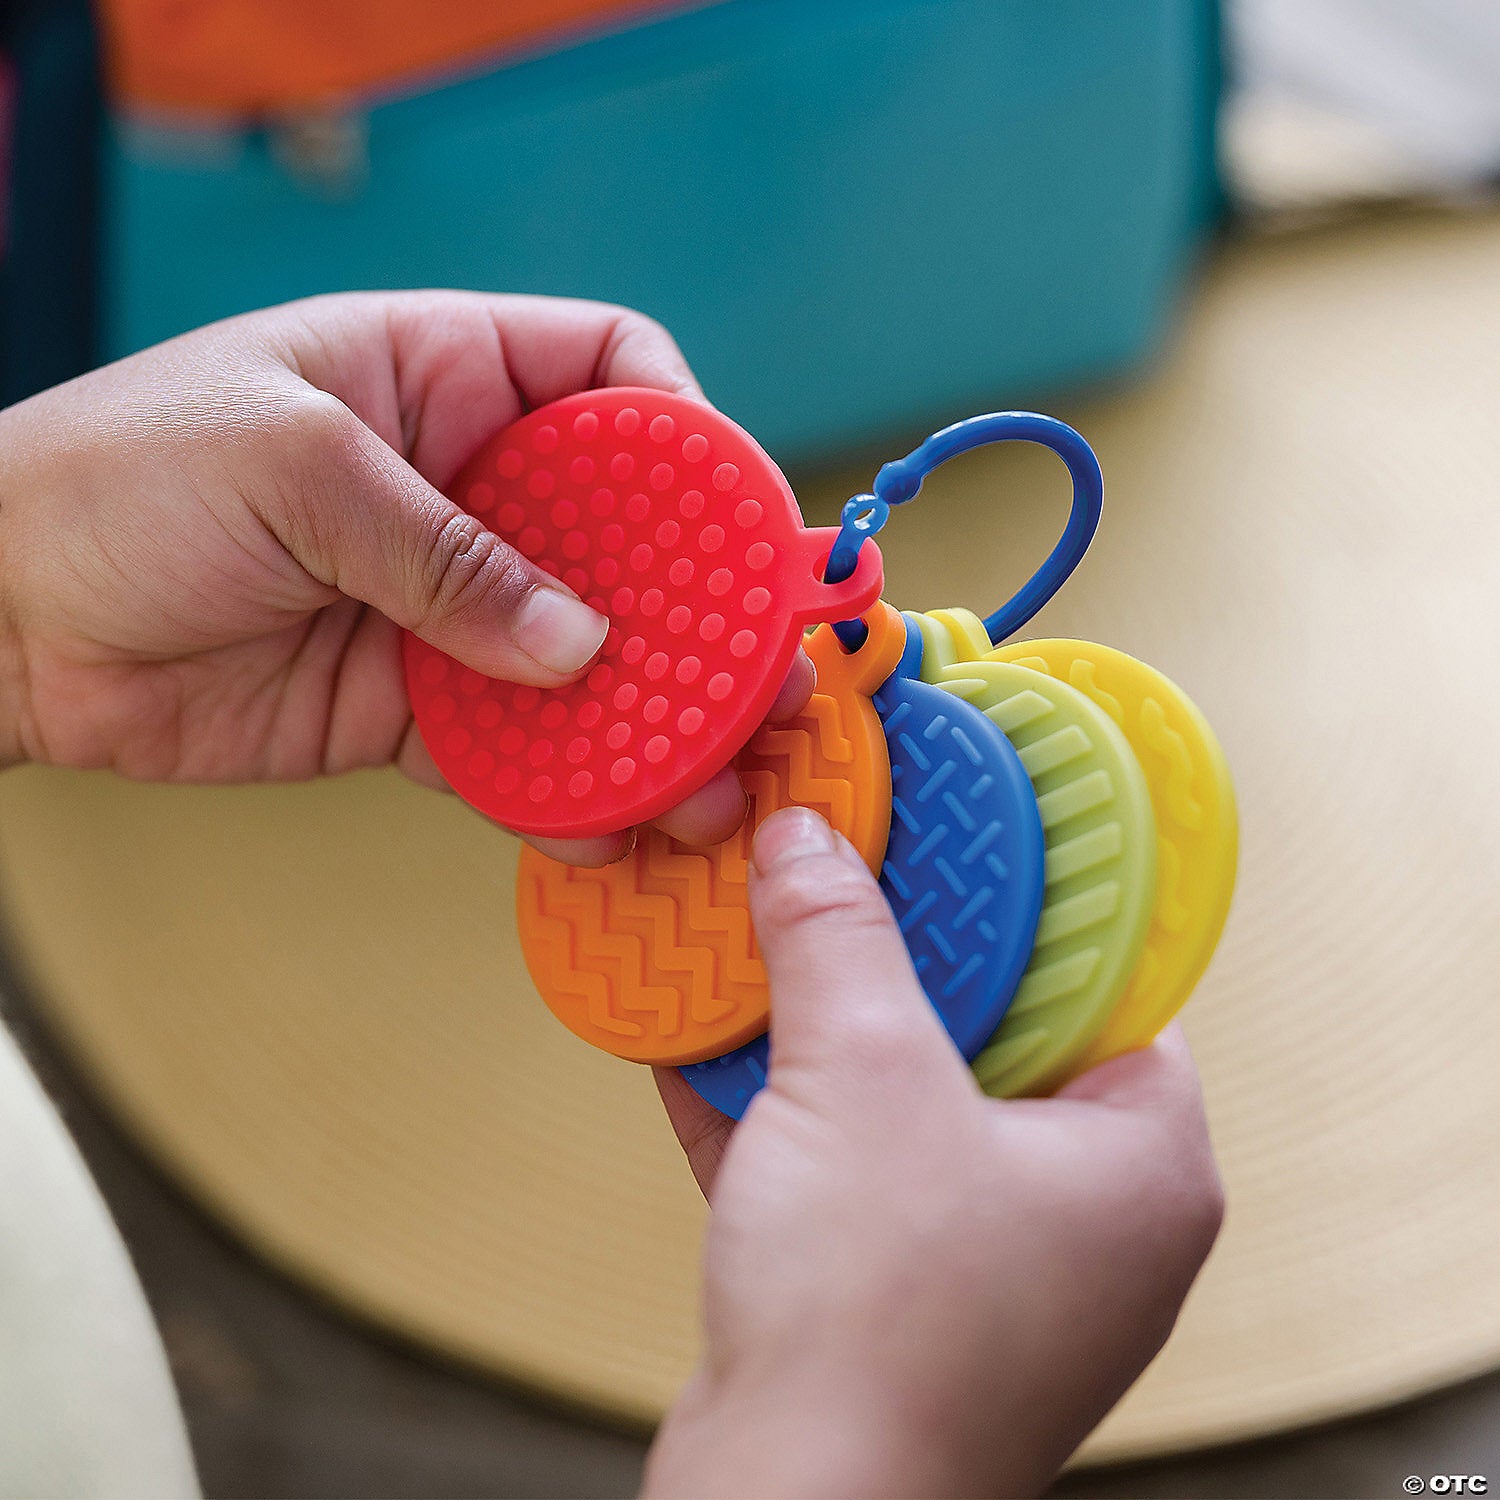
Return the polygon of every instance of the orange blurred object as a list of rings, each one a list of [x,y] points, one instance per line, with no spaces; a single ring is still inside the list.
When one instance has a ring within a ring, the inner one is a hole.
[[[328,106],[426,74],[440,73],[469,61],[563,39],[570,33],[622,28],[662,12],[694,8],[683,0],[430,0],[417,5],[408,0],[100,0],[110,86],[118,100],[137,107],[197,114],[262,115]]]
[[[750,796],[751,808],[741,829],[723,845],[691,849],[647,827],[630,857],[604,869],[572,869],[525,848],[520,859],[517,892],[520,933],[527,966],[544,1000],[572,1032],[625,1059],[661,1065],[682,1065],[720,1055],[766,1031],[770,1014],[767,982],[750,921],[747,897],[748,860],[754,831],[772,811],[793,804],[814,808],[853,844],[874,874],[883,862],[891,813],[890,765],[883,730],[870,698],[896,667],[907,639],[900,613],[881,601],[865,617],[871,634],[859,651],[846,653],[829,625],[820,626],[805,644],[818,673],[817,687],[804,713],[788,723],[764,726],[734,762]]]

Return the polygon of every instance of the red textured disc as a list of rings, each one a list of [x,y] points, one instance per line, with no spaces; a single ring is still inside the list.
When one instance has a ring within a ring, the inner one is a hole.
[[[485,678],[408,633],[404,646],[407,689],[422,736],[443,775],[467,802],[508,827],[535,834],[584,838],[646,822],[679,802],[730,762],[764,720],[808,624],[857,616],[877,599],[883,579],[878,549],[867,542],[852,577],[835,586],[820,581],[835,529],[806,529],[786,478],[748,434],[720,413],[680,396],[646,389],[616,388],[573,395],[527,415],[483,445],[449,488],[452,498],[611,620],[599,659],[583,680],[559,689],[541,689]]]

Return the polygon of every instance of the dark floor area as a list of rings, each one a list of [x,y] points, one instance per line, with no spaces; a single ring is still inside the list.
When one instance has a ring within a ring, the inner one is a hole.
[[[205,1494],[215,1500],[237,1497],[400,1497],[404,1499],[629,1495],[637,1486],[646,1445],[408,1351],[325,1307],[256,1262],[177,1193],[103,1117],[10,987],[4,1012],[66,1117],[123,1231],[163,1330],[182,1396]],[[1488,1475],[1500,1494],[1500,1376],[1440,1396],[1331,1428],[1205,1454],[1067,1477],[1053,1494],[1078,1500],[1124,1500],[1129,1497],[1235,1497],[1284,1500],[1398,1496],[1408,1475]]]

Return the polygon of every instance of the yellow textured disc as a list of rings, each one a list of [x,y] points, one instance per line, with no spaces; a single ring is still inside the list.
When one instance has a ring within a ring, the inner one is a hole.
[[[923,632],[922,676],[973,703],[1012,741],[1036,793],[1045,841],[1044,901],[1033,953],[1005,1018],[971,1066],[986,1092],[1003,1097],[1048,1093],[1075,1075],[1083,1055],[1103,1030],[1139,961],[1155,899],[1156,831],[1149,790],[1129,743],[1106,712],[1066,683],[1016,664],[996,661],[982,623],[969,611],[953,610],[912,617]]]
[[[993,658],[1037,670],[1070,684],[1106,711],[1123,732],[1145,774],[1157,825],[1157,894],[1141,958],[1118,1005],[1080,1061],[1079,1071],[1149,1043],[1183,1006],[1212,957],[1229,910],[1237,869],[1238,823],[1232,780],[1222,748],[1203,714],[1179,687],[1153,668],[1112,647],[1079,640],[1049,639],[1007,644],[991,652]]]

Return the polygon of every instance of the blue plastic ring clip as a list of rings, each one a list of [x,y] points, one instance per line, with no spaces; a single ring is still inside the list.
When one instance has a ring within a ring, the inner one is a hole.
[[[1102,505],[1102,476],[1099,463],[1087,441],[1071,426],[1039,413],[1013,411],[978,415],[956,422],[927,438],[907,456],[881,466],[870,493],[854,496],[842,508],[840,529],[824,571],[827,582],[841,582],[853,573],[861,546],[886,525],[891,508],[915,498],[926,476],[943,462],[973,448],[1000,441],[1030,441],[1050,449],[1063,459],[1073,482],[1072,506],[1062,538],[1025,585],[984,623],[992,643],[997,645],[1025,625],[1055,594],[1082,559],[1098,527]],[[867,632],[861,620],[847,620],[833,626],[846,650],[858,650]]]

